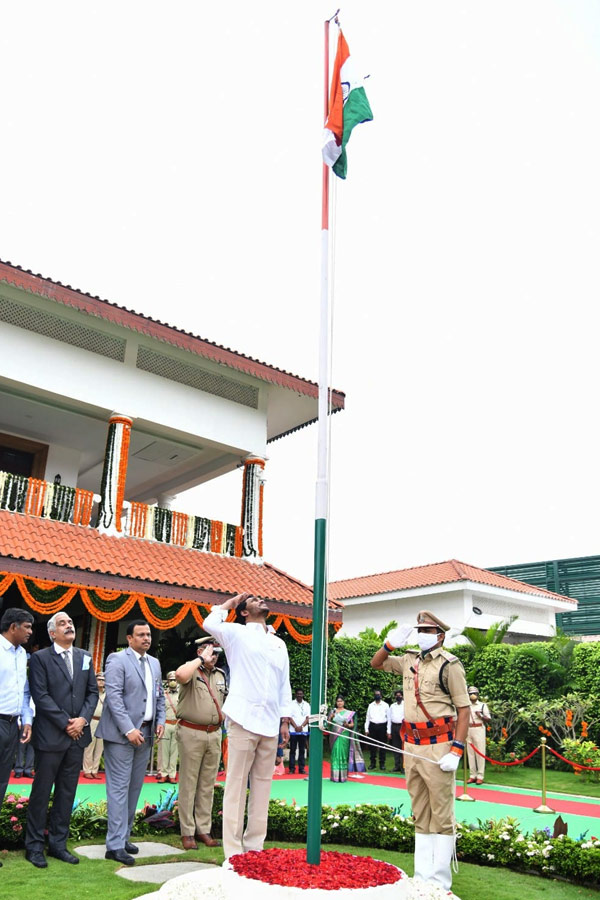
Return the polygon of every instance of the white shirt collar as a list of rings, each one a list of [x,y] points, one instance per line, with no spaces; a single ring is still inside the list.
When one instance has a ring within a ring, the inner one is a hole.
[[[73,645],[69,648],[63,648],[59,646],[56,642],[53,642],[54,651],[59,655],[65,652],[67,652],[72,653],[73,649]]]
[[[132,648],[129,648],[134,654],[138,659],[138,660],[142,658],[142,656],[146,657],[146,654],[141,654],[136,651]]]

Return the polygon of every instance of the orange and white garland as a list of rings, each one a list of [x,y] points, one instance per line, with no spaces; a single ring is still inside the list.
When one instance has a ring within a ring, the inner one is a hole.
[[[110,417],[101,487],[101,499],[97,526],[100,531],[116,534],[122,533],[122,516],[130,437],[132,420],[125,416],[115,414]]]
[[[262,529],[263,521],[264,473],[265,460],[259,457],[249,457],[244,464],[241,523],[243,531],[242,545],[244,557],[251,557],[262,558],[263,550],[263,540]]]

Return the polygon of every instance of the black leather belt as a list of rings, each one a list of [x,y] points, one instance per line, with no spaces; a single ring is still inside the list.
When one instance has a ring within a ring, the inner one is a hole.
[[[16,721],[19,717],[18,713],[14,715],[5,714],[0,714],[0,719],[6,721],[11,722]]]

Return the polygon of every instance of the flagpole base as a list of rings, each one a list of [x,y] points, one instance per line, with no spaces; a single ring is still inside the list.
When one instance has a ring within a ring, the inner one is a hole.
[[[544,804],[543,804],[533,810],[534,813],[545,814],[554,814],[555,810]]]
[[[457,797],[456,798],[457,801],[466,801],[475,802],[476,798],[471,796],[466,792],[461,795]]]

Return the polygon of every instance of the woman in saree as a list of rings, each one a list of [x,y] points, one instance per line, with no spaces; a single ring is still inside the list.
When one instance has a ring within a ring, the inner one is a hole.
[[[330,730],[335,733],[330,735],[331,760],[330,759],[331,770],[330,779],[335,782],[347,782],[348,772],[365,772],[365,765],[359,743],[348,731],[353,729],[355,712],[345,709],[345,701],[343,695],[338,695],[335,702],[335,708],[330,711],[329,717]]]

